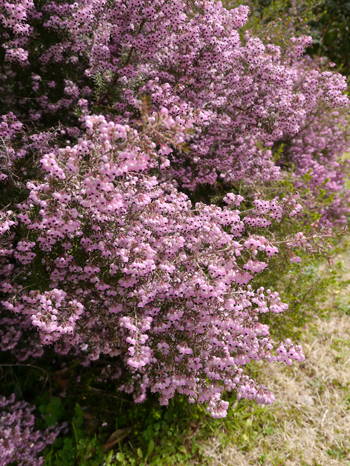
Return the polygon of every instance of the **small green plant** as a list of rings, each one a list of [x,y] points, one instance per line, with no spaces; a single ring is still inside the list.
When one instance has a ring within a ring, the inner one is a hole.
[[[44,464],[46,466],[74,466],[78,464],[82,466],[99,466],[104,458],[104,454],[101,443],[96,437],[92,438],[83,431],[84,414],[81,406],[77,403],[75,406],[74,415],[71,420],[70,436],[58,438],[51,448],[46,454]],[[55,406],[62,403],[55,402]]]

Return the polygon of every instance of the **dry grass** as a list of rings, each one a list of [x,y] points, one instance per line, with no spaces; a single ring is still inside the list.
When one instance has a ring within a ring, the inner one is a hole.
[[[261,381],[272,389],[276,397],[276,404],[265,408],[274,419],[276,428],[267,436],[259,425],[259,417],[253,417],[253,426],[257,423],[255,441],[247,448],[247,443],[243,441],[234,445],[229,443],[223,447],[222,442],[225,437],[224,430],[210,444],[205,446],[206,454],[213,458],[213,465],[236,466],[261,465],[268,466],[327,466],[350,465],[350,315],[334,315],[328,320],[319,320],[317,324],[306,330],[302,341],[306,359],[303,363],[288,368],[280,364],[260,366]]]

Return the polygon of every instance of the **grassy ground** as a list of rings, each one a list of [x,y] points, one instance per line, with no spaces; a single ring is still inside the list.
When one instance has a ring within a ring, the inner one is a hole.
[[[250,465],[321,466],[350,465],[350,316],[335,314],[326,320],[322,320],[305,331],[303,342],[306,358],[303,363],[293,367],[285,367],[281,365],[267,365],[260,369],[261,380],[266,382],[276,395],[276,404],[265,408],[263,413],[259,411],[245,422],[241,434],[236,432],[236,438],[230,443],[227,438],[229,432],[223,428],[219,429],[217,437],[206,445],[206,455],[213,458],[213,465],[245,466]]]

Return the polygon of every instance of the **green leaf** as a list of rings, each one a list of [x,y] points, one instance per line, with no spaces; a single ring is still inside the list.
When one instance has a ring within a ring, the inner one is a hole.
[[[121,462],[124,463],[125,461],[125,457],[123,453],[119,452],[116,455],[116,460]]]
[[[63,416],[64,412],[64,407],[63,407],[61,398],[57,397],[51,397],[50,401],[47,405],[43,405],[39,406],[39,411],[46,416],[44,418],[47,425],[47,426],[51,427]]]
[[[139,447],[137,450],[137,454],[141,460],[143,458],[143,454],[141,449]]]
[[[113,450],[111,450],[108,455],[106,459],[106,466],[110,466],[111,464],[112,459],[113,455]]]
[[[150,440],[148,447],[147,454],[147,456],[151,455],[154,449],[154,447],[155,445],[153,440]]]
[[[80,428],[82,426],[83,422],[83,415],[84,415],[83,411],[81,407],[78,403],[76,403],[75,408],[75,415],[73,419],[73,423],[74,423],[76,427]]]

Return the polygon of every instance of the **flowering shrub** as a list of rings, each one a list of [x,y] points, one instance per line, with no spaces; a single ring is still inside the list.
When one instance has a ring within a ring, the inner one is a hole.
[[[284,148],[280,162],[290,166],[293,164],[297,188],[303,188],[305,181],[313,196],[317,197],[323,193],[330,201],[328,206],[318,208],[324,222],[329,226],[339,223],[346,224],[349,211],[348,195],[345,182],[349,171],[349,160],[340,161],[339,155],[349,150],[349,141],[346,130],[348,123],[348,109],[336,109],[328,112],[325,104],[317,106],[300,119],[301,129],[296,136],[284,138]],[[300,83],[303,88],[307,87],[310,93],[316,92],[316,82],[318,73],[317,65],[307,56],[299,65],[303,70],[308,68],[308,79],[305,83],[304,77]],[[331,81],[335,76],[330,72],[322,73],[328,76]],[[309,208],[315,205],[313,199],[308,199]],[[331,117],[332,125],[328,124]]]
[[[139,2],[129,2],[121,9],[118,2],[94,2],[86,0],[72,4],[58,4],[51,2],[36,11],[32,2],[24,2],[20,9],[21,33],[13,29],[7,16],[13,17],[13,7],[7,2],[3,21],[8,30],[8,40],[2,45],[7,51],[20,44],[31,52],[28,59],[35,63],[36,72],[20,65],[21,77],[16,85],[4,85],[6,107],[11,111],[18,103],[25,107],[30,103],[29,118],[36,122],[51,115],[64,121],[72,121],[72,109],[79,113],[93,112],[106,106],[119,122],[129,123],[139,116],[142,95],[147,95],[155,111],[165,106],[178,123],[194,119],[195,125],[188,152],[168,154],[172,163],[171,174],[185,188],[193,189],[199,184],[214,183],[219,175],[229,182],[240,180],[276,180],[280,169],[273,162],[270,147],[274,142],[295,136],[320,106],[343,107],[348,99],[342,94],[346,87],[345,77],[299,65],[299,58],[311,41],[311,37],[292,38],[286,51],[271,43],[266,44],[247,33],[242,42],[238,30],[246,23],[249,10],[244,5],[228,11],[216,2],[196,3],[191,10],[182,1],[167,3],[155,1],[150,5]],[[36,34],[43,35],[50,33],[50,46],[38,48]],[[10,68],[10,75],[13,79],[19,73]],[[62,40],[62,30],[70,40]],[[57,76],[57,66],[65,72]],[[40,18],[40,31],[34,28]],[[97,84],[97,96],[93,91]]]
[[[154,116],[141,133],[128,127],[109,122],[102,116],[86,117],[87,136],[79,140],[78,144],[44,156],[42,160],[43,168],[48,173],[44,182],[27,184],[30,192],[27,202],[17,206],[20,211],[15,220],[6,220],[9,228],[16,221],[23,239],[15,248],[5,249],[8,259],[15,258],[20,268],[15,268],[16,282],[11,281],[12,271],[9,264],[5,266],[9,279],[2,283],[3,291],[13,296],[2,304],[9,310],[24,315],[23,325],[29,321],[37,328],[43,345],[55,343],[56,351],[64,355],[72,347],[79,347],[86,362],[98,359],[101,354],[119,358],[130,374],[128,382],[119,389],[134,393],[135,401],[140,402],[145,398],[147,388],[160,393],[161,403],[167,404],[177,390],[200,402],[207,401],[214,418],[225,415],[226,403],[219,400],[222,390],[236,388],[239,395],[265,403],[272,402],[273,396],[263,387],[256,387],[253,381],[243,375],[240,367],[252,359],[283,360],[288,364],[303,359],[301,348],[293,346],[290,341],[278,343],[275,356],[270,352],[275,345],[269,336],[269,328],[258,323],[259,314],[269,312],[282,313],[288,306],[282,303],[277,294],[262,288],[254,291],[249,284],[254,275],[267,267],[269,258],[279,252],[274,242],[256,233],[244,238],[249,230],[263,229],[285,216],[294,217],[301,208],[294,198],[269,201],[256,200],[254,210],[243,216],[237,208],[244,198],[230,193],[224,199],[229,207],[223,208],[198,203],[193,210],[187,197],[177,191],[171,183],[163,183],[146,173],[158,153],[148,150],[148,141],[155,132],[160,145],[167,137],[174,141],[183,139],[179,133],[169,134],[176,129],[174,120],[163,110],[159,117]],[[13,214],[9,210],[5,215],[10,219]]]
[[[212,417],[225,417],[229,403],[220,399],[224,390],[236,390],[238,396],[266,404],[273,402],[273,394],[243,373],[243,367],[251,360],[282,361],[289,365],[304,358],[301,347],[286,339],[274,342],[269,327],[260,322],[264,314],[280,314],[288,308],[276,292],[254,285],[254,280],[282,250],[290,262],[299,262],[298,250],[314,251],[317,225],[303,227],[296,219],[304,208],[315,209],[314,199],[298,199],[298,194],[263,197],[258,185],[269,186],[282,177],[281,168],[295,165],[295,183],[301,183],[301,175],[309,175],[312,194],[319,194],[321,184],[329,199],[327,210],[317,207],[327,228],[343,222],[349,207],[344,198],[344,167],[336,160],[347,145],[345,134],[345,78],[321,69],[301,57],[311,38],[293,36],[284,49],[266,39],[266,43],[248,32],[241,38],[239,31],[247,21],[248,7],[227,10],[217,1],[195,3],[133,0],[127,2],[83,0],[73,3],[45,3],[24,1],[0,2],[3,32],[0,100],[5,111],[0,124],[1,176],[6,201],[0,219],[2,313],[0,317],[1,351],[10,351],[20,361],[40,356],[51,346],[60,355],[76,355],[85,366],[103,356],[112,362],[113,379],[119,378],[118,390],[133,394],[135,402],[142,402],[150,391],[159,394],[160,403],[166,405],[176,392],[187,395],[191,402],[205,403]],[[223,184],[227,187],[219,203],[191,202],[190,197],[202,186]],[[278,166],[273,154],[284,143]],[[239,184],[251,193],[247,200],[237,188]]]
[[[37,457],[38,454],[43,451],[46,445],[51,445],[59,433],[59,429],[55,428],[48,428],[44,431],[34,430],[35,416],[31,413],[35,408],[22,401],[15,401],[15,396],[11,394],[10,398],[0,397],[0,427],[1,431],[0,444],[0,465],[4,466],[15,461],[19,465],[30,465],[37,466],[43,465],[43,457]]]

